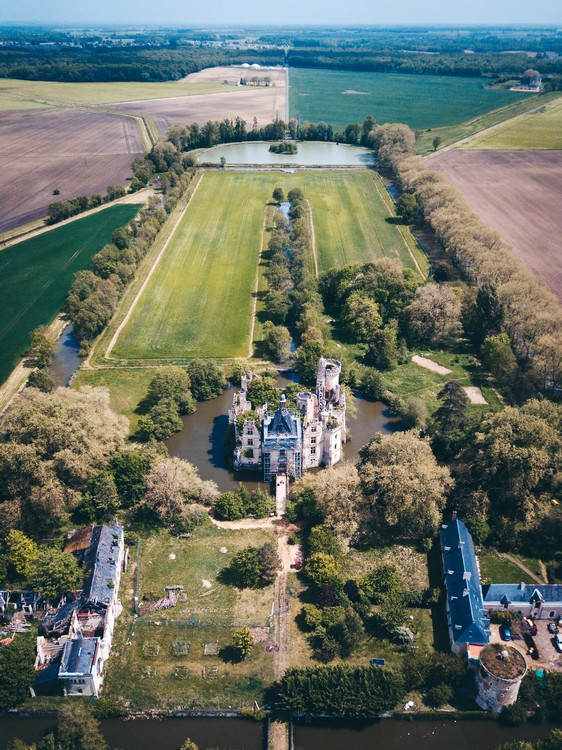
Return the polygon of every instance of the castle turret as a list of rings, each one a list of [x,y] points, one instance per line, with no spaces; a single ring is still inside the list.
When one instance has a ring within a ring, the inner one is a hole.
[[[478,693],[476,701],[483,709],[498,713],[505,707],[511,705],[516,701],[521,683],[527,671],[527,667],[525,659],[521,653],[513,647],[499,644],[490,644],[480,651],[480,662],[476,678]]]

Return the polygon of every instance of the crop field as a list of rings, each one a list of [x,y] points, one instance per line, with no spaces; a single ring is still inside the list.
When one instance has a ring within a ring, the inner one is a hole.
[[[130,166],[134,157],[143,151],[136,122],[131,118],[83,110],[47,110],[10,111],[0,113],[0,167],[2,174],[0,189],[0,233],[45,216],[50,202],[98,192],[105,193],[108,185],[122,183],[131,175]],[[54,189],[60,190],[60,195],[53,197]]]
[[[245,120],[250,130],[255,116],[259,125],[262,126],[275,120],[277,116],[281,119],[285,119],[286,102],[285,87],[280,85],[275,87],[231,87],[223,86],[220,92],[204,95],[181,96],[121,103],[113,106],[120,111],[150,117],[163,135],[171,125],[197,123],[201,125],[210,120],[234,119],[238,116]]]
[[[423,273],[427,272],[427,259],[416,247],[409,230],[391,222],[394,215],[392,204],[378,176],[371,172],[318,171],[314,172],[302,172],[291,177],[291,182],[302,188],[312,205],[318,263],[320,273],[335,267],[340,267],[353,261],[366,261],[384,257],[397,258],[407,267]]]
[[[340,129],[350,122],[361,122],[369,115],[373,115],[379,123],[402,122],[417,130],[455,124],[523,98],[529,94],[497,90],[482,89],[484,79],[440,76],[433,76],[291,68],[289,72],[290,100],[290,115],[304,121],[325,121]]]
[[[275,543],[272,530],[256,529],[225,530],[216,528],[207,521],[195,530],[191,539],[183,540],[161,533],[143,541],[140,571],[140,603],[165,597],[165,586],[182,586],[186,599],[167,611],[148,612],[137,622],[131,614],[133,582],[131,577],[129,590],[121,595],[125,609],[117,624],[114,647],[118,654],[110,661],[104,691],[109,696],[125,696],[134,708],[172,708],[179,705],[189,708],[249,708],[254,700],[262,702],[264,687],[273,680],[273,656],[265,652],[266,641],[257,643],[251,655],[244,662],[232,663],[228,650],[235,628],[243,626],[263,628],[265,638],[274,598],[273,586],[255,590],[239,590],[221,581],[220,571],[229,564],[235,552],[247,545],[260,546],[266,542]],[[217,653],[204,655],[206,644],[216,644]]]
[[[0,297],[0,382],[4,381],[29,346],[29,335],[37,326],[50,323],[62,307],[75,272],[88,267],[91,257],[108,242],[114,229],[128,223],[138,211],[139,205],[118,205],[14,245],[0,252],[0,269],[2,281],[2,293]]]
[[[462,145],[466,148],[481,150],[485,149],[500,150],[562,150],[562,97],[558,97],[537,108],[532,111],[514,119],[503,123],[481,134],[476,136],[467,143]]]
[[[194,94],[202,95],[224,90],[223,81],[163,82],[113,82],[73,83],[50,81],[32,81],[16,79],[0,79],[0,110],[4,99],[20,100],[23,106],[27,101],[39,105],[43,104],[62,105],[93,105],[145,99],[180,96],[188,96]]]
[[[249,352],[252,300],[266,205],[274,188],[280,185],[286,192],[292,187],[301,187],[312,205],[319,269],[323,271],[356,260],[367,260],[379,257],[396,257],[415,270],[414,256],[423,270],[424,256],[415,247],[407,230],[392,222],[393,212],[376,177],[371,172],[317,171],[289,175],[271,172],[215,172],[206,174],[170,244],[111,353],[112,357],[122,360],[169,360],[208,357],[225,358],[247,356]]]
[[[206,173],[170,244],[111,354],[117,358],[144,359],[247,356],[250,344],[252,299],[266,203],[275,184],[275,175],[231,173]]]
[[[487,151],[451,150],[430,158],[427,162],[430,168],[441,172],[452,185],[460,190],[468,203],[483,221],[498,231],[502,237],[535,274],[543,278],[562,302],[562,260],[560,252],[560,237],[562,233],[562,213],[560,209],[560,196],[562,192],[562,151]]]

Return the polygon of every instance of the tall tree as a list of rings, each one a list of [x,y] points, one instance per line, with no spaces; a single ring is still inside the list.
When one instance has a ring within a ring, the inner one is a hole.
[[[79,587],[83,577],[83,572],[74,556],[54,548],[46,548],[39,551],[30,577],[32,585],[39,595],[54,602],[57,598]]]

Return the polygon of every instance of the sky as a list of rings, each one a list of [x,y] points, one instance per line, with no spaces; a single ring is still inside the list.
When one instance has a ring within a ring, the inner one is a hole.
[[[513,25],[517,24],[540,25],[562,25],[562,0],[542,0],[536,4],[528,0],[345,0],[281,0],[265,3],[238,3],[233,0],[213,0],[206,2],[191,0],[65,0],[0,0],[0,22],[96,24],[147,24],[188,26],[194,24],[244,24],[345,25],[360,24],[383,25],[438,25]]]

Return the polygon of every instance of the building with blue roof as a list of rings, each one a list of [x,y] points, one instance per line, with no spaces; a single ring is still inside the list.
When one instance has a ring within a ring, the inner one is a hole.
[[[452,652],[469,656],[469,647],[486,646],[490,639],[489,621],[483,601],[479,570],[472,538],[465,524],[457,518],[455,513],[453,520],[442,526],[440,537],[443,559],[446,594],[446,611]]]
[[[527,584],[523,582],[518,584],[488,584],[483,586],[483,597],[484,605],[487,610],[508,610],[521,613],[525,617],[530,617],[534,619],[556,619],[562,617],[562,585],[549,585]]]

